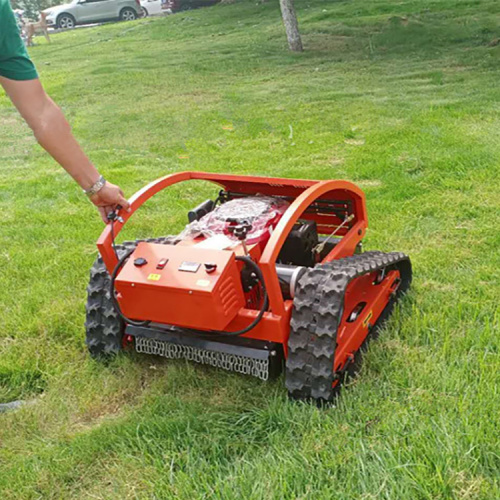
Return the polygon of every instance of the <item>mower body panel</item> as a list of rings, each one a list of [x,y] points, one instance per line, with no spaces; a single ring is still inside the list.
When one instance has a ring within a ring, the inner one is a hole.
[[[158,323],[175,325],[198,330],[223,330],[232,322],[245,304],[238,265],[236,261],[234,252],[205,249],[200,249],[195,246],[178,246],[141,242],[116,278],[115,284],[123,313],[130,318],[153,321]]]

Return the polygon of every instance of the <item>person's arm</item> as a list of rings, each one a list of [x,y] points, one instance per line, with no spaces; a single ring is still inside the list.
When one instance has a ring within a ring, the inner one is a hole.
[[[0,82],[14,104],[33,131],[36,138],[40,144],[73,178],[85,191],[90,188],[99,180],[100,175],[83,151],[72,134],[71,129],[61,110],[45,92],[38,79],[24,80],[12,80],[0,76]],[[119,205],[128,210],[129,206],[120,188],[107,182],[95,195],[89,198],[97,207],[104,222],[107,222],[107,214]]]

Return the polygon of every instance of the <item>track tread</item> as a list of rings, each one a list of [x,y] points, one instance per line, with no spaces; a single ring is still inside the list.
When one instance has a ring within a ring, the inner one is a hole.
[[[345,291],[349,282],[362,275],[386,268],[398,267],[401,273],[402,281],[397,293],[398,297],[407,290],[411,281],[411,265],[409,259],[405,254],[398,252],[385,253],[378,251],[371,251],[316,266],[306,272],[299,282],[294,301],[288,346],[289,353],[286,365],[286,385],[290,398],[304,400],[315,400],[320,403],[331,401],[338,389],[333,387],[334,375],[333,370],[337,331],[343,312],[343,304]],[[386,308],[392,305],[392,300]]]
[[[92,357],[97,358],[105,358],[114,356],[122,350],[122,339],[124,331],[124,323],[118,315],[111,300],[110,289],[110,276],[100,254],[90,269],[90,277],[87,289],[86,318],[85,324],[86,332],[86,345]],[[128,241],[115,247],[119,256],[136,247],[138,243],[145,240]],[[162,244],[174,244],[175,237],[161,237],[146,240]]]

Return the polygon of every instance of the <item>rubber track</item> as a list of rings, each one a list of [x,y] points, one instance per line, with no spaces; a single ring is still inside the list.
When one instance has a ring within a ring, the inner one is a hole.
[[[110,277],[106,267],[100,255],[95,261],[90,271],[90,278],[87,290],[86,317],[85,325],[86,329],[86,344],[90,353],[94,357],[109,357],[115,355],[122,350],[122,340],[124,325],[116,312],[110,297]],[[136,247],[140,241],[144,241],[163,244],[172,244],[173,237],[162,237],[130,242],[125,242],[121,245],[116,245],[116,251],[120,257],[126,252]]]
[[[288,345],[289,353],[286,365],[286,386],[292,399],[315,400],[319,402],[328,402],[332,400],[336,391],[332,387],[335,375],[333,371],[337,330],[342,316],[345,290],[350,282],[362,275],[386,268],[400,270],[401,281],[395,297],[389,302],[384,311],[391,309],[395,300],[408,289],[411,281],[411,262],[405,254],[396,252],[388,253],[373,251],[319,265],[305,273],[299,282],[295,297]],[[382,313],[374,326],[378,327],[387,315]]]

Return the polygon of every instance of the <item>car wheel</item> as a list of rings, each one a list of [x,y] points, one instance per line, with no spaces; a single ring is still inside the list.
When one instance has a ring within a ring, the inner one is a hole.
[[[137,18],[137,14],[133,9],[129,8],[125,8],[121,10],[120,15],[120,20],[123,21],[131,21],[136,19]]]
[[[57,28],[62,29],[71,29],[75,27],[76,23],[75,19],[72,15],[68,14],[61,14],[57,19]]]
[[[143,17],[147,17],[149,14],[146,8],[142,7],[141,9],[142,11]]]

